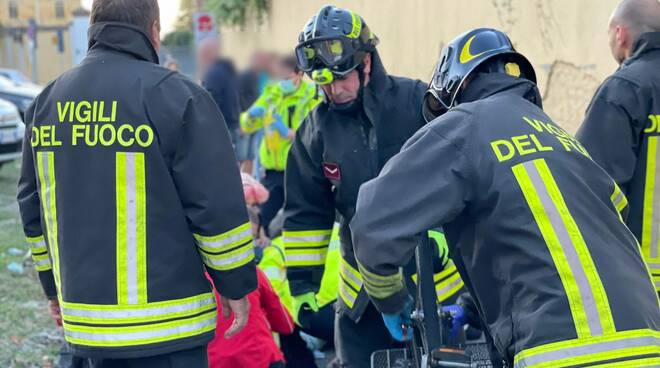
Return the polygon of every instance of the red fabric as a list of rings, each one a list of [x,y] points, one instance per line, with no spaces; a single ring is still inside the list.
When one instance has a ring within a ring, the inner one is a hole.
[[[216,291],[216,297],[218,304],[218,320],[215,339],[208,345],[209,368],[266,368],[273,362],[285,361],[283,355],[276,344],[272,335],[272,331],[287,335],[293,333],[294,323],[292,318],[282,304],[267,278],[261,270],[257,269],[258,283],[258,288],[248,296],[251,306],[247,325],[240,333],[230,339],[225,339],[224,334],[233,321],[233,315],[227,320],[223,320],[221,311],[220,296]]]

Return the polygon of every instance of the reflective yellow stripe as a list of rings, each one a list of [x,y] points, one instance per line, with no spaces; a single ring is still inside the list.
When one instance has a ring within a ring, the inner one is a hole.
[[[616,332],[607,297],[590,254],[579,229],[568,209],[561,193],[544,159],[539,159],[514,166],[512,170],[519,184],[549,250],[567,295],[578,337],[596,336]]]
[[[194,234],[194,237],[199,248],[200,248],[204,251],[214,253],[223,252],[244,244],[253,240],[253,236],[250,223],[248,222],[221,234],[210,236],[203,236],[198,234]]]
[[[317,230],[295,231],[291,231],[285,230],[283,233],[283,240],[286,248],[295,248],[315,246],[327,246],[331,240],[332,229],[327,229],[325,230]]]
[[[197,335],[215,330],[217,312],[214,308],[211,312],[197,316],[197,317],[139,326],[111,327],[76,325],[64,322],[65,338],[70,343],[87,346],[113,347],[143,345],[179,339]]]
[[[284,230],[283,237],[287,267],[300,267],[321,266],[325,265],[330,239],[331,239],[332,229],[326,229],[322,230],[312,230],[296,231]]]
[[[456,294],[464,285],[459,273],[452,261],[450,260],[447,264],[442,272],[434,275],[435,287],[437,296],[439,302],[443,302]],[[446,274],[451,276],[445,278]]]
[[[625,195],[616,183],[614,183],[614,190],[610,198],[616,209],[619,213],[619,217],[621,218],[621,214],[624,209],[628,206],[628,201]]]
[[[61,299],[61,287],[59,261],[58,236],[57,210],[56,199],[56,188],[54,152],[39,151],[37,154],[37,164],[40,189],[40,197],[44,219],[46,223],[46,234],[52,260],[53,273],[56,286],[58,291],[58,295]]]
[[[128,304],[118,305],[101,305],[63,302],[61,306],[63,319],[68,322],[77,322],[91,324],[111,325],[114,324],[129,324],[153,322],[195,315],[215,308],[215,297],[213,293],[206,293],[187,298],[133,305]]]
[[[642,254],[648,263],[655,262],[660,264],[660,185],[656,185],[660,178],[660,165],[657,165],[660,155],[660,150],[658,150],[658,136],[650,136],[648,139],[648,146],[646,172],[644,191],[642,228],[641,243]]]
[[[249,242],[230,251],[228,251],[218,254],[213,254],[202,251],[201,253],[204,263],[210,268],[221,271],[228,271],[242,266],[248,263],[254,259],[254,246],[253,241],[250,240]]]
[[[116,210],[117,226],[116,230],[117,296],[118,304],[143,304],[147,302],[146,259],[146,191],[144,157],[144,153],[128,152],[116,152]]]
[[[350,309],[352,309],[357,299],[358,293],[343,282],[340,282],[339,293],[339,295],[344,302],[349,308]]]
[[[596,366],[637,367],[646,366],[630,363],[648,359],[653,362],[660,362],[660,332],[647,329],[624,331],[606,335],[562,341],[544,345],[525,350],[517,354],[514,359],[514,368],[553,368],[583,366]],[[620,360],[612,365],[608,365],[608,360]],[[597,364],[601,362],[606,365]]]
[[[47,248],[44,236],[42,234],[41,236],[35,237],[26,237],[26,240],[29,246],[32,253],[40,253],[47,252]]]
[[[342,256],[340,266],[340,274],[345,280],[348,283],[356,290],[358,291],[362,288],[363,284],[363,280],[358,270],[354,269]]]
[[[368,270],[358,263],[359,270],[364,280],[364,286],[370,296],[380,299],[385,299],[399,292],[404,288],[403,275],[401,268],[395,274],[384,276],[378,275]]]

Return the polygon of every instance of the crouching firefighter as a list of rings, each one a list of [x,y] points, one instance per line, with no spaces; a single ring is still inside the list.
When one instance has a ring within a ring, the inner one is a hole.
[[[285,183],[286,195],[285,207],[284,240],[290,289],[295,300],[294,314],[306,309],[319,310],[314,296],[319,290],[336,213],[340,215],[341,262],[340,269],[339,310],[335,320],[335,340],[341,364],[347,367],[369,367],[371,352],[396,346],[386,329],[380,315],[371,304],[365,292],[363,278],[356,265],[348,224],[353,217],[359,186],[375,177],[383,166],[425,122],[419,110],[425,89],[420,81],[388,76],[375,49],[379,41],[360,16],[346,9],[325,5],[303,28],[296,51],[299,66],[323,89],[326,98],[305,120],[297,133],[288,158]],[[453,264],[447,262],[448,273],[437,284],[447,290],[443,297],[455,294],[463,285]]]
[[[413,136],[400,152],[388,162],[379,177],[362,186],[351,227],[356,254],[370,297],[379,310],[389,315],[402,314],[408,296],[399,267],[410,261],[419,234],[430,227],[443,226],[453,260],[475,301],[484,326],[497,351],[508,367],[660,366],[660,306],[635,238],[622,221],[620,201],[625,201],[618,186],[572,136],[559,127],[543,112],[532,66],[525,57],[515,51],[506,34],[492,29],[477,29],[459,36],[444,49],[423,104],[426,117],[433,121]]]
[[[241,182],[224,119],[210,95],[193,81],[158,65],[159,27],[157,0],[112,1],[95,0],[92,6],[89,49],[81,65],[66,72],[44,89],[26,113],[27,129],[18,197],[23,226],[37,263],[37,269],[46,294],[61,311],[65,338],[77,356],[92,358],[92,366],[197,368],[207,366],[206,346],[214,337],[217,313],[212,288],[204,273],[204,267],[222,296],[225,318],[233,311],[234,321],[224,337],[235,335],[246,323],[250,304],[245,296],[257,287],[252,234],[245,206]],[[77,131],[99,131],[97,138],[78,138]],[[48,131],[49,139],[33,139],[40,133]]]

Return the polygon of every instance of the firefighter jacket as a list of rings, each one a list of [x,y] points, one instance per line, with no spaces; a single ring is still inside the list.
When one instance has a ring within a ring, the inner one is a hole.
[[[217,312],[211,286],[204,276],[204,265],[221,295],[237,300],[256,288],[253,242],[242,192],[242,187],[227,130],[220,112],[208,93],[183,75],[158,66],[158,57],[147,36],[136,28],[120,23],[98,23],[90,27],[90,48],[83,62],[48,85],[31,106],[26,115],[27,126],[18,198],[22,220],[47,296],[59,298],[65,336],[77,355],[104,358],[130,358],[161,354],[207,344],[213,338]]]
[[[629,203],[629,210],[626,223],[640,243],[643,255],[652,273],[656,290],[660,292],[660,150],[657,145],[660,138],[660,48],[660,32],[643,34],[636,45],[633,56],[624,62],[620,69],[605,81],[595,95],[587,111],[586,119],[578,132],[577,137],[589,152],[595,161],[611,175],[621,188]]]
[[[265,116],[251,118],[246,111],[242,113],[240,119],[241,129],[246,133],[252,133],[264,128],[264,136],[261,141],[259,149],[259,157],[261,165],[268,170],[283,171],[286,165],[288,155],[292,142],[286,137],[281,137],[277,131],[271,131],[268,127],[274,120],[274,114],[279,114],[286,126],[290,129],[297,130],[306,116],[321,100],[318,95],[315,85],[302,79],[300,85],[295,92],[288,95],[284,94],[278,83],[269,84],[253,106],[263,107],[265,111]]]
[[[402,309],[406,296],[399,268],[411,258],[419,234],[425,229],[442,225],[452,256],[468,289],[475,299],[484,324],[501,356],[513,367],[560,367],[593,366],[606,362],[614,366],[658,366],[660,362],[660,310],[658,299],[634,237],[625,225],[619,212],[623,198],[620,189],[606,172],[592,161],[580,143],[557,125],[542,111],[536,86],[532,82],[502,74],[478,74],[461,96],[462,103],[420,130],[386,166],[379,177],[363,185],[359,195],[356,214],[351,224],[355,249],[366,287],[376,306],[384,313],[395,313]]]
[[[421,103],[426,86],[421,82],[387,75],[377,53],[373,53],[370,80],[364,89],[362,102],[358,108],[348,113],[330,109],[328,103],[322,103],[309,115],[298,131],[287,163],[285,183],[286,192],[284,234],[289,282],[293,296],[318,291],[336,213],[339,214],[342,263],[340,269],[339,306],[354,321],[358,320],[369,303],[353,253],[353,247],[348,224],[353,216],[359,187],[364,183],[377,176],[383,166],[424,123],[421,113]]]

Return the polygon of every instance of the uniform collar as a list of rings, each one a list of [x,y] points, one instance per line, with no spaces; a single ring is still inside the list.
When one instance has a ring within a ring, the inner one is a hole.
[[[136,27],[125,23],[109,22],[99,22],[90,26],[88,32],[89,41],[88,46],[88,52],[100,48],[106,48],[130,55],[136,58],[158,64],[159,60],[158,56],[149,38],[143,31]]]
[[[460,103],[470,102],[486,98],[502,92],[509,92],[519,95],[542,108],[542,101],[537,86],[532,82],[526,79],[513,77],[502,73],[482,73],[476,75],[469,83],[467,88],[459,94],[458,99]]]
[[[660,50],[660,32],[648,32],[642,34],[635,44],[633,51],[633,55],[624,62],[623,65],[628,65],[638,59],[643,55],[651,51]]]

